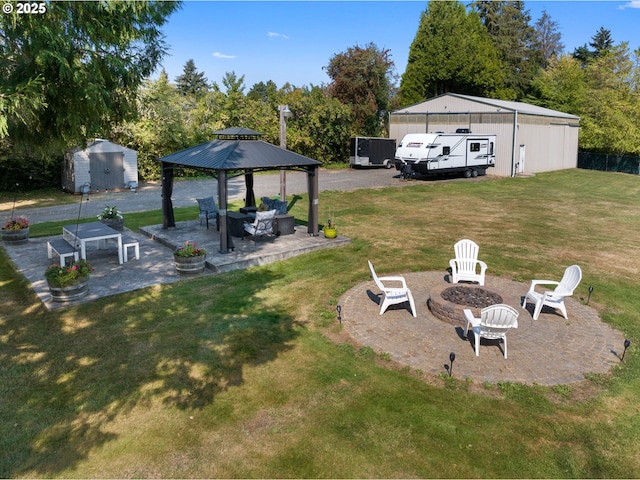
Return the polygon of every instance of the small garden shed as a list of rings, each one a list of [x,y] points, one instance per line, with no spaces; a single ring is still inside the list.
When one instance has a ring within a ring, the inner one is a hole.
[[[495,168],[489,171],[490,174],[509,177],[577,167],[579,122],[580,117],[569,114],[525,103],[448,93],[390,113],[389,137],[395,139],[398,145],[407,133],[432,133],[437,132],[452,133],[461,128],[469,130],[475,134],[493,134],[497,136]]]
[[[117,190],[137,188],[138,178],[137,152],[133,150],[103,139],[95,139],[83,149],[77,148],[70,151],[65,154],[62,176],[62,186],[64,190],[75,193],[87,193],[91,191]]]

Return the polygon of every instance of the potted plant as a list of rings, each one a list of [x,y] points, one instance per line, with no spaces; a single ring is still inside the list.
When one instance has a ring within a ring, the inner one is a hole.
[[[74,300],[85,296],[89,290],[88,284],[90,273],[93,269],[87,261],[82,259],[63,266],[56,264],[50,265],[45,272],[45,276],[53,300],[63,302]]]
[[[335,223],[330,219],[328,219],[326,224],[323,228],[323,230],[325,238],[329,238],[331,239],[336,238],[337,234],[337,227]]]
[[[174,251],[174,259],[178,273],[183,274],[195,274],[200,273],[205,269],[206,251],[204,248],[199,248],[195,242],[186,241],[184,245]]]
[[[124,217],[120,211],[118,210],[116,206],[105,206],[102,212],[97,216],[100,221],[105,224],[118,231],[122,231],[124,227]]]
[[[28,242],[29,234],[29,221],[24,217],[12,217],[6,221],[2,229],[2,240],[5,244],[12,245],[20,245]]]

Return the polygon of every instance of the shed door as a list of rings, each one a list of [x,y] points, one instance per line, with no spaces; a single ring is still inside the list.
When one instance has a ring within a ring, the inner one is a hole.
[[[89,153],[90,165],[90,172],[91,186],[92,190],[104,190],[115,189],[124,187],[124,152],[116,152],[112,153]]]

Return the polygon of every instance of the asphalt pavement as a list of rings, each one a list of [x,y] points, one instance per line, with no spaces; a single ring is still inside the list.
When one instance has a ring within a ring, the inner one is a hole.
[[[161,209],[162,203],[160,182],[141,183],[136,191],[103,191],[86,195],[77,195],[77,202],[73,204],[39,208],[23,208],[17,203],[17,214],[25,216],[34,224],[49,221],[56,221],[97,216],[107,206],[116,206],[124,214],[128,213]],[[336,190],[347,191],[365,188],[379,188],[392,186],[403,187],[419,184],[421,180],[402,182],[396,169],[343,169],[335,170],[321,169],[319,177],[319,191]],[[217,180],[212,178],[204,180],[175,180],[172,198],[173,207],[196,206],[196,198],[212,196],[217,199]],[[254,175],[254,191],[257,199],[263,196],[275,197],[280,191],[280,174]],[[286,191],[288,196],[307,193],[307,181],[306,174],[302,172],[286,172]],[[228,200],[244,199],[245,194],[244,175],[228,180]],[[9,209],[0,210],[0,220],[4,221],[10,217],[11,211],[9,205]],[[471,182],[477,179],[464,179]]]

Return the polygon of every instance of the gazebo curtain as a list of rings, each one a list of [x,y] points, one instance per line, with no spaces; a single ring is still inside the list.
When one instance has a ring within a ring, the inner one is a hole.
[[[162,161],[162,199],[163,221],[163,229],[175,227],[175,221],[172,202],[173,180],[174,176],[173,165]]]

